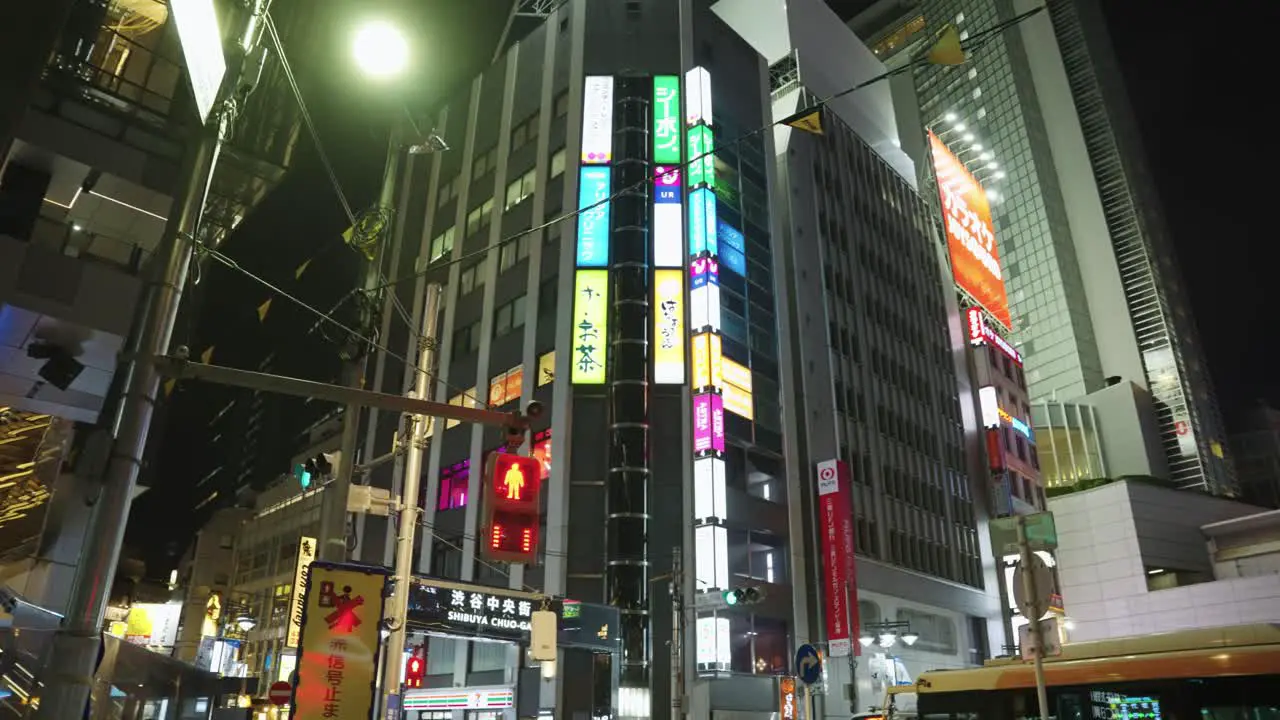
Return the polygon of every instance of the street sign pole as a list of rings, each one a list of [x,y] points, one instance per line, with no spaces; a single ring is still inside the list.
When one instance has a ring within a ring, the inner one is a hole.
[[[1022,579],[1024,595],[1032,611],[1027,614],[1031,630],[1030,637],[1034,646],[1033,653],[1034,672],[1040,720],[1049,720],[1047,696],[1043,664],[1044,646],[1041,619],[1043,609],[1037,599],[1036,574],[1033,570],[1033,554],[1027,537],[1025,517],[1017,516],[1017,533],[1022,569]]]

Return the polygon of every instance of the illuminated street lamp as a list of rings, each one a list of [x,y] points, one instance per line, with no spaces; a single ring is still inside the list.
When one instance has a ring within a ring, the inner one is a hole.
[[[899,639],[907,646],[912,646],[919,640],[919,635],[911,630],[909,623],[904,621],[867,624],[861,630],[859,641],[864,648],[874,645],[887,649],[896,644]]]
[[[360,28],[354,38],[352,49],[355,61],[363,73],[372,78],[382,79],[394,77],[403,72],[408,62],[409,49],[407,40],[402,32],[388,21],[371,21]]]

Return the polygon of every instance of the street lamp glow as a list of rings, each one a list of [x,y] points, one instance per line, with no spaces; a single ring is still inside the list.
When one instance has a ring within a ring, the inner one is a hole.
[[[944,117],[945,121],[950,122],[954,122],[958,119],[954,112],[947,112]]]
[[[374,78],[385,78],[394,76],[402,72],[407,64],[409,52],[407,40],[398,28],[385,21],[374,21],[366,24],[357,31],[352,48],[355,61],[363,73]]]
[[[971,133],[966,133],[962,139],[967,142],[974,142],[975,136]]]
[[[968,127],[963,123],[954,123],[953,130],[960,132],[964,132]]]

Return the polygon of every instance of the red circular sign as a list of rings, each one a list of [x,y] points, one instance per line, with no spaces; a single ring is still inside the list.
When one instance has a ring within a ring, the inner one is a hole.
[[[279,681],[272,684],[269,689],[268,698],[274,705],[283,705],[290,702],[292,691],[291,685],[287,682]]]

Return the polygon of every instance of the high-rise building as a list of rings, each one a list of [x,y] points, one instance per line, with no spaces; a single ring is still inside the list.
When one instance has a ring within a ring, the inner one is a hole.
[[[1265,507],[1280,508],[1280,411],[1261,402],[1252,409],[1245,429],[1231,436],[1230,441],[1239,474],[1242,496],[1245,501]]]
[[[924,156],[924,128],[935,131],[985,183],[993,199],[996,228],[1012,312],[1012,340],[1026,359],[1027,379],[1041,425],[1060,425],[1046,415],[1065,401],[1093,407],[1105,436],[1156,433],[1145,441],[1117,443],[1104,463],[1111,474],[1167,476],[1180,488],[1230,494],[1237,490],[1233,469],[1223,449],[1224,431],[1171,247],[1099,3],[1061,0],[991,36],[988,31],[1036,8],[1030,3],[1003,3],[992,0],[927,0],[902,3],[883,0],[864,11],[852,24],[887,64],[902,65],[945,25],[955,25],[963,41],[972,37],[966,64],[954,67],[920,66],[895,84],[895,96],[908,100],[898,106],[904,149],[917,158]],[[1151,421],[1134,422],[1146,413]]]
[[[617,661],[578,669],[540,706],[628,717],[666,717],[673,701],[670,640],[681,644],[688,715],[708,718],[715,710],[778,711],[778,675],[790,674],[794,649],[805,641],[863,647],[843,617],[839,638],[822,627],[829,612],[816,588],[833,570],[820,559],[818,465],[839,461],[853,480],[841,486],[856,507],[830,519],[850,528],[840,604],[883,636],[912,637],[916,645],[867,649],[877,668],[959,666],[985,659],[998,619],[994,566],[985,552],[985,496],[970,486],[966,444],[978,438],[957,399],[965,343],[959,309],[948,297],[910,161],[896,146],[886,88],[838,104],[826,135],[779,141],[768,127],[787,104],[849,87],[884,69],[820,3],[793,3],[777,17],[753,18],[748,4],[570,1],[449,101],[434,123],[452,150],[410,160],[391,260],[398,302],[421,319],[427,282],[443,286],[434,400],[512,410],[541,401],[525,452],[544,460],[540,564],[503,566],[483,559],[493,528],[482,527],[483,467],[505,443],[503,431],[441,420],[433,427],[422,479],[424,512],[414,571],[427,575],[613,605],[621,610]],[[516,654],[473,642],[456,621],[432,626],[426,686],[513,686],[519,669]],[[385,518],[364,514],[356,519],[355,560],[388,563],[397,526]],[[388,352],[374,362],[373,388],[400,394],[413,383],[403,361]],[[823,78],[816,53],[812,84],[804,80],[805,57],[833,41],[832,59],[857,51],[857,71]],[[400,421],[383,416],[367,420],[366,458],[385,452]],[[408,324],[391,317],[382,336],[398,356],[409,357],[420,347]],[[860,662],[857,706],[875,705],[886,672]],[[618,674],[617,702],[598,705],[592,690]],[[371,472],[372,485],[395,489],[393,463]],[[724,591],[762,590],[759,603],[732,605]],[[667,578],[676,566],[684,583],[674,614]],[[847,686],[850,653],[830,659]],[[831,713],[850,702],[830,693]]]

